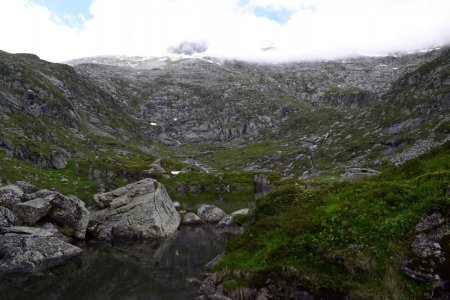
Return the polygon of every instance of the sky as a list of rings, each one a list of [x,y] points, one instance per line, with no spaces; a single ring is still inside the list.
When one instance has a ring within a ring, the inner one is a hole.
[[[297,60],[333,59],[364,55],[385,55],[397,52],[411,52],[450,44],[450,0],[0,0],[0,50],[15,53],[25,52],[37,54],[44,59],[56,62],[82,57],[104,55],[144,56],[148,57],[169,55],[173,49],[185,49],[184,45],[202,45],[190,48],[206,50],[196,55],[264,62],[281,62]]]

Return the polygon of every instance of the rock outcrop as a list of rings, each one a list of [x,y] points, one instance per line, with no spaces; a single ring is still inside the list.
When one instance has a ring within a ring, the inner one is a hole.
[[[341,181],[345,182],[357,180],[362,178],[367,177],[373,176],[378,174],[381,172],[372,169],[366,168],[349,168],[345,173],[341,175]]]
[[[422,281],[433,281],[437,286],[450,279],[448,275],[448,271],[446,265],[450,259],[448,251],[450,250],[448,243],[450,236],[450,218],[439,211],[423,216],[421,220],[415,227],[416,235],[414,240],[411,246],[412,254],[409,260],[404,262],[403,269],[406,275],[414,279]]]
[[[92,208],[91,220],[89,223],[89,231],[93,237],[101,240],[132,239],[160,239],[166,237],[175,231],[178,227],[180,223],[180,217],[173,204],[163,185],[154,179],[144,179],[135,183],[122,187],[110,192],[97,194],[93,197],[96,207]]]

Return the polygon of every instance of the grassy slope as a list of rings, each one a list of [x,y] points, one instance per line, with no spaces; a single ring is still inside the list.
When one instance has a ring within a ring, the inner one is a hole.
[[[229,290],[248,285],[262,287],[268,277],[281,286],[288,284],[303,286],[317,294],[331,290],[357,298],[377,298],[408,299],[413,297],[424,298],[428,290],[426,285],[418,285],[404,276],[400,268],[402,262],[408,253],[412,238],[412,229],[423,214],[433,209],[450,207],[450,200],[443,192],[450,182],[450,142],[439,148],[400,167],[385,171],[381,176],[352,183],[345,183],[314,191],[306,191],[295,185],[281,187],[257,202],[255,215],[256,223],[247,226],[246,234],[231,241],[228,246],[228,253],[217,267],[218,273],[226,277],[224,286]]]

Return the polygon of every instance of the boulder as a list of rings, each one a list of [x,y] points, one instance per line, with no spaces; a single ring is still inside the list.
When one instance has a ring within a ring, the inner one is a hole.
[[[56,223],[69,228],[72,230],[71,235],[78,239],[84,239],[89,222],[90,216],[90,212],[86,208],[84,203],[75,196],[68,196],[68,197],[58,193],[54,193],[46,197],[45,199],[50,201],[51,205],[51,209],[48,216],[50,220],[56,222]]]
[[[49,232],[43,229],[19,227],[11,227],[7,228],[2,228],[0,235],[0,274],[5,273],[25,273],[41,271],[55,266],[62,263],[67,260],[82,253],[81,249],[70,244],[66,243],[55,237]]]
[[[234,218],[232,215],[227,215],[221,219],[217,225],[219,227],[226,227],[233,226],[235,225]]]
[[[216,223],[218,222],[226,216],[226,213],[221,209],[213,205],[209,205],[203,204],[198,209],[197,213],[200,218],[204,221],[210,223]]]
[[[17,225],[17,220],[15,215],[8,209],[0,206],[0,227],[8,227]]]
[[[180,217],[173,204],[163,185],[157,181],[149,178],[128,185],[106,193],[101,193],[94,196],[94,200],[97,207],[92,210],[91,219],[89,223],[89,230],[94,237],[101,240],[130,239],[160,239],[166,237],[178,229],[180,222]]]
[[[46,200],[41,198],[36,199],[25,202],[19,203],[14,207],[14,211],[18,218],[23,222],[29,225],[32,225],[39,221],[41,218],[47,215],[51,208],[50,202]]]
[[[183,219],[181,222],[182,224],[187,225],[197,225],[202,224],[204,223],[201,218],[197,215],[193,213],[187,213],[183,218]]]

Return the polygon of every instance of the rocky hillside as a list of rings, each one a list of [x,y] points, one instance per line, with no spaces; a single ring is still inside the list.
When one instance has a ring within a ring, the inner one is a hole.
[[[93,79],[127,107],[134,117],[148,123],[147,127],[154,128],[154,138],[167,145],[184,145],[184,153],[190,154],[220,170],[275,170],[287,175],[299,175],[310,176],[336,172],[348,166],[380,166],[384,164],[401,163],[448,138],[448,72],[450,64],[447,50],[437,50],[429,52],[411,55],[370,58],[357,58],[344,61],[328,61],[265,65],[249,64],[242,62],[221,61],[209,58],[200,59],[172,58],[121,58],[101,57],[71,61],[77,71]]]
[[[398,56],[357,58],[344,61],[323,61],[268,65],[204,58],[179,58],[99,57],[76,60],[67,65],[46,62],[33,55],[0,53],[0,174],[2,180],[16,180],[25,178],[43,188],[48,182],[58,182],[64,192],[92,194],[100,189],[108,189],[146,176],[156,158],[160,158],[163,169],[168,172],[184,168],[208,172],[247,171],[274,171],[293,178],[334,178],[349,167],[365,167],[380,168],[405,161],[449,139],[450,53],[449,49],[437,49],[430,52]]]

